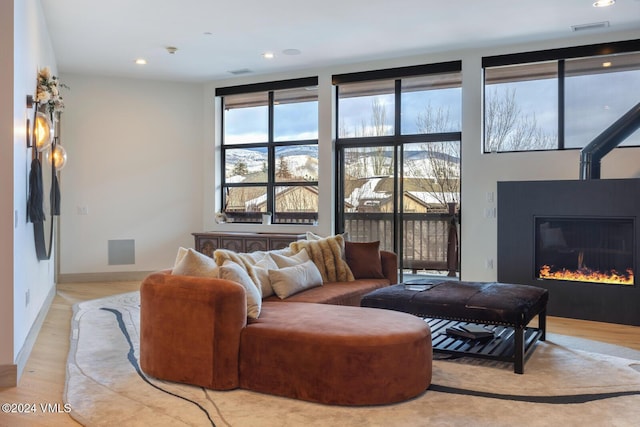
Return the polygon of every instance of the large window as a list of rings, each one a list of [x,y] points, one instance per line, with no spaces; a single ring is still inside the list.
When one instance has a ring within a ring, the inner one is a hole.
[[[222,177],[222,203],[225,213],[235,222],[260,222],[262,213],[271,211],[273,223],[311,223],[318,220],[318,126],[317,77],[218,89],[216,95],[221,97],[223,107],[221,156],[224,173]]]
[[[483,58],[484,78],[484,152],[497,152],[583,148],[639,102],[637,89],[640,85],[640,54],[637,50],[638,41],[601,45],[597,45]],[[636,131],[620,145],[640,145],[640,132]]]
[[[333,81],[337,88],[336,146],[338,159],[336,181],[338,198],[336,232],[347,231],[353,241],[380,241],[382,249],[392,250],[398,253],[402,268],[414,271],[441,270],[455,273],[457,266],[457,241],[456,214],[460,199],[461,62],[454,62],[334,76]]]

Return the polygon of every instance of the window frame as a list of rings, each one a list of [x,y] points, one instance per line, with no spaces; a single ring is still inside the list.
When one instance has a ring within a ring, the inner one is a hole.
[[[281,147],[307,145],[318,145],[318,138],[313,139],[297,140],[275,141],[274,128],[274,101],[276,92],[282,90],[293,89],[318,86],[318,76],[294,79],[217,88],[215,94],[220,100],[221,108],[220,119],[221,129],[220,138],[221,171],[219,176],[221,181],[220,190],[221,207],[224,212],[228,203],[227,196],[229,189],[235,188],[258,187],[266,187],[266,211],[272,213],[272,224],[287,224],[296,225],[313,223],[317,221],[319,212],[315,212],[311,215],[300,215],[309,217],[305,221],[297,222],[290,222],[278,221],[278,212],[276,212],[276,187],[318,187],[318,180],[312,181],[279,181],[276,176],[276,150]],[[225,97],[229,96],[255,93],[258,92],[267,92],[268,133],[266,141],[245,143],[225,144]],[[226,151],[236,149],[251,149],[254,148],[267,148],[267,182],[232,183],[227,181],[226,174]],[[248,223],[261,223],[261,212],[252,212],[234,213],[237,215],[256,220],[242,221]]]
[[[403,134],[401,121],[402,107],[402,79],[439,74],[454,73],[459,73],[462,80],[462,60],[446,62],[344,74],[332,75],[332,83],[335,87],[335,150],[334,154],[335,174],[335,188],[336,200],[334,216],[336,220],[334,225],[336,234],[344,232],[344,185],[342,181],[345,167],[344,148],[375,147],[390,147],[393,152],[394,163],[400,167],[394,167],[394,181],[399,183],[396,191],[402,194],[403,190],[402,180],[398,179],[403,172],[404,157],[402,148],[407,144],[414,143],[420,143],[458,141],[461,149],[462,139],[462,130],[457,131],[436,133]],[[394,80],[394,109],[393,113],[394,131],[392,135],[352,137],[339,137],[340,115],[340,85],[352,83],[362,83],[376,80]],[[393,202],[396,219],[393,223],[393,232],[395,237],[393,241],[393,251],[402,258],[403,249],[399,237],[403,233],[401,221],[396,220],[402,213],[401,203],[395,198]]]
[[[486,68],[522,65],[556,61],[557,67],[558,90],[557,111],[558,120],[557,127],[557,147],[548,149],[512,150],[506,150],[496,151],[496,153],[519,153],[541,151],[554,151],[582,149],[584,147],[565,147],[565,118],[566,114],[565,107],[566,92],[565,87],[565,61],[575,59],[630,53],[640,53],[640,39],[614,42],[544,50],[482,57],[482,95],[483,111],[482,154],[494,153],[487,148],[486,133],[487,88],[486,75]],[[628,145],[628,147],[636,147],[640,145]]]

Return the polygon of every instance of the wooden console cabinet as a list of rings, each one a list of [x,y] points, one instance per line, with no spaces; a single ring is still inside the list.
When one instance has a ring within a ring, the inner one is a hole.
[[[237,252],[244,252],[263,251],[286,248],[291,242],[305,238],[305,234],[271,233],[252,233],[230,232],[200,232],[192,234],[195,240],[195,249],[200,252],[208,256],[213,257],[213,252],[217,249],[228,249]]]

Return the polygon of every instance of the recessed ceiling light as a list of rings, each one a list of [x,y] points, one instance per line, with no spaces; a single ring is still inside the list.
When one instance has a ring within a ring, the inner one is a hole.
[[[275,54],[272,52],[266,52],[262,54],[263,58],[267,59],[271,59],[275,58]]]
[[[147,61],[143,58],[139,58],[135,60],[135,64],[140,65],[146,65],[147,63]]]
[[[603,62],[602,65],[602,66],[606,68],[607,67],[611,67],[612,63],[613,62],[608,61],[607,62]]]
[[[615,0],[599,0],[593,3],[594,8],[595,7],[605,7],[612,6],[614,3],[615,5]]]

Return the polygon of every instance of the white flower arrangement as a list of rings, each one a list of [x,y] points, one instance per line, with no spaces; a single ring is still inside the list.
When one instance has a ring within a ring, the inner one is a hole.
[[[36,101],[45,107],[49,113],[60,112],[64,111],[64,102],[59,90],[60,87],[68,88],[69,87],[59,82],[58,78],[50,73],[51,71],[49,67],[44,67],[38,73],[38,81],[36,95]]]

